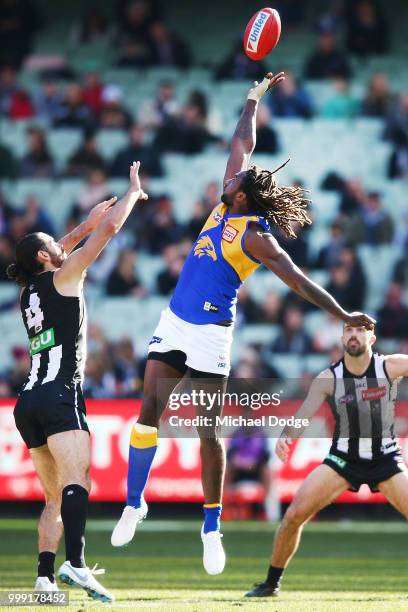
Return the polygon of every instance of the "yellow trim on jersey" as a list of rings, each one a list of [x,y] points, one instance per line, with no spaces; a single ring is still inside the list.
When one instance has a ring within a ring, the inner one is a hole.
[[[260,264],[250,258],[244,251],[242,247],[242,239],[247,227],[249,221],[258,222],[258,216],[244,216],[242,217],[233,217],[228,219],[223,231],[221,241],[221,248],[224,259],[231,265],[238,275],[242,282],[247,278],[258,268]]]
[[[221,203],[215,207],[209,216],[206,222],[201,230],[200,234],[206,231],[218,226],[224,216],[227,209],[227,205]],[[215,213],[219,213],[220,217],[218,220],[213,217],[219,216]]]
[[[158,442],[158,436],[157,432],[149,433],[145,433],[139,432],[133,427],[130,440],[130,445],[135,448],[141,449],[146,448],[157,446]]]

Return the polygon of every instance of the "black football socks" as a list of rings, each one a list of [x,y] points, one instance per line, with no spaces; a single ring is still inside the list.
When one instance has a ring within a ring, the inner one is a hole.
[[[54,569],[54,565],[56,554],[48,551],[45,551],[38,554],[38,577],[48,577],[51,582],[55,582]]]
[[[77,484],[66,485],[62,493],[61,515],[64,528],[65,539],[66,559],[70,562],[73,567],[85,567],[84,551],[85,543],[85,530],[88,502],[88,493],[85,488]]]

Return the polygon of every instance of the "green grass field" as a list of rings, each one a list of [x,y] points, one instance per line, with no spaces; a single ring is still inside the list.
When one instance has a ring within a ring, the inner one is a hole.
[[[408,524],[401,522],[377,523],[313,523],[306,528],[300,549],[285,576],[281,595],[278,599],[248,600],[242,596],[254,582],[262,580],[266,571],[274,527],[266,523],[223,523],[224,543],[228,557],[226,570],[221,576],[211,577],[205,574],[201,560],[200,522],[158,521],[151,520],[142,524],[132,544],[125,549],[113,549],[109,543],[113,521],[89,521],[86,549],[88,566],[97,562],[107,570],[100,581],[115,594],[117,601],[111,606],[89,600],[83,591],[70,589],[70,610],[96,609],[119,610],[127,609],[174,612],[260,610],[292,612],[326,611],[381,611],[408,610]],[[36,573],[36,523],[31,520],[5,520],[0,520],[0,589],[32,589]],[[43,610],[45,607],[23,608],[18,610]],[[59,555],[57,564],[64,559]]]

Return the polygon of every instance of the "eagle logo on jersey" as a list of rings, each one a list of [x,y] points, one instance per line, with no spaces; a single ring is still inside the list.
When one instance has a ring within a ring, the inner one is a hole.
[[[214,262],[218,259],[216,254],[214,245],[211,239],[207,234],[199,238],[194,249],[194,256],[198,256],[200,258],[205,255],[207,255],[211,257]]]

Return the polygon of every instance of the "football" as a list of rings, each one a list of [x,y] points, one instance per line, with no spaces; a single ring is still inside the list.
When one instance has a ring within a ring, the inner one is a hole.
[[[274,9],[267,7],[256,12],[249,21],[244,34],[244,51],[249,58],[256,61],[262,59],[272,51],[279,41],[281,30],[281,23],[279,13]]]

